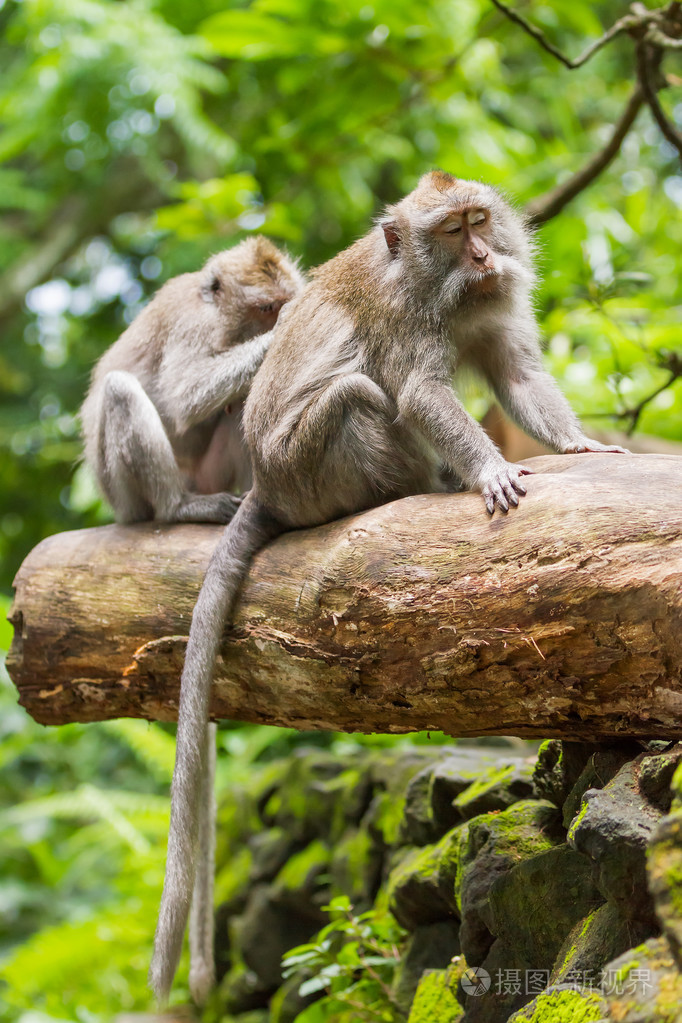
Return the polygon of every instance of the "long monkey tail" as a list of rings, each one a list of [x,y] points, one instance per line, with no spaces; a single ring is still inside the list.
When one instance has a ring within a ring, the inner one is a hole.
[[[203,779],[208,766],[208,716],[213,670],[225,623],[232,611],[239,588],[254,554],[271,539],[282,532],[282,528],[250,491],[228,525],[210,561],[194,611],[181,681],[175,765],[171,791],[171,815],[165,879],[154,943],[154,950],[148,980],[161,1005],[166,1004],[181,952],[196,874],[195,853],[197,845]]]

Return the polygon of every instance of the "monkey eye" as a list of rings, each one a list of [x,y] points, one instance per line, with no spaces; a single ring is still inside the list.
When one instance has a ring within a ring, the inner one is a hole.
[[[461,223],[453,223],[444,228],[445,233],[450,234],[455,234],[461,232],[462,228]]]
[[[270,303],[266,304],[262,304],[258,306],[259,312],[264,313],[269,313],[275,311],[275,303]]]
[[[487,218],[485,212],[481,210],[469,214],[468,219],[469,223],[474,226],[478,226],[484,223]]]
[[[210,289],[213,294],[217,293],[221,288],[221,283],[218,277],[216,275],[211,282]]]

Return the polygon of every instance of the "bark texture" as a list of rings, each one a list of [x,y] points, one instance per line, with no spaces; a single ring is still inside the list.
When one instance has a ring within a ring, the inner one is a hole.
[[[319,528],[284,535],[257,556],[243,588],[233,625],[227,626],[214,684],[212,712],[217,717],[297,727],[372,732],[442,730],[454,736],[498,734],[595,740],[613,736],[682,737],[682,457],[663,455],[580,455],[531,459],[528,495],[517,510],[488,519],[479,495],[426,495],[400,501]],[[51,724],[129,716],[171,721],[176,716],[179,679],[192,610],[205,567],[222,530],[214,525],[108,527],[50,536],[29,555],[17,575],[13,619],[16,635],[7,664],[24,706],[40,723]]]

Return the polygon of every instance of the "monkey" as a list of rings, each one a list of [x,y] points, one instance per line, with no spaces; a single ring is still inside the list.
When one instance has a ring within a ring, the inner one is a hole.
[[[282,306],[301,290],[304,280],[297,266],[266,238],[258,235],[212,257],[200,272],[183,274],[168,281],[96,365],[81,413],[86,456],[119,522],[126,523],[154,519],[167,522],[211,521],[225,524],[241,502],[232,492],[244,492],[251,484],[250,462],[240,426],[245,395],[266,351]],[[195,881],[190,937],[192,971],[203,975],[204,963],[212,961],[213,926],[212,905],[213,884],[215,724],[206,733],[208,766],[196,807],[205,855]]]
[[[167,281],[96,365],[81,412],[86,462],[90,465],[119,522],[128,523],[152,519],[165,522],[228,522],[240,502],[232,493],[247,491],[251,481],[250,461],[241,433],[242,406],[252,379],[265,354],[280,310],[303,286],[303,278],[296,265],[266,238],[258,235],[210,258],[201,271],[181,275]]]
[[[207,726],[212,673],[222,634],[253,555],[284,531],[313,526],[402,497],[454,488],[481,491],[488,513],[507,512],[527,492],[522,479],[531,470],[507,462],[480,426],[461,405],[451,384],[454,372],[469,366],[490,383],[500,403],[524,430],[558,452],[624,451],[587,439],[561,390],[542,366],[538,331],[530,296],[534,281],[532,240],[523,220],[493,187],[434,170],[421,178],[415,190],[384,212],[370,232],[317,270],[274,331],[274,338],[245,403],[244,428],[253,468],[253,485],[227,527],[209,563],[193,615],[182,677],[166,873],[149,979],[161,1003],[166,1001],[180,954],[194,876],[198,826],[195,805],[207,759]]]

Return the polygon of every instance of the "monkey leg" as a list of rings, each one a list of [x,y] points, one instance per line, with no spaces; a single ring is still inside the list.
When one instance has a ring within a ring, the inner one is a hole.
[[[292,517],[289,503],[285,517],[294,525],[307,525],[331,519],[411,494],[444,489],[438,478],[438,469],[433,455],[407,426],[399,420],[394,402],[371,378],[361,373],[348,373],[334,378],[328,385],[306,408],[288,439],[287,448],[298,465],[315,465],[315,473],[292,474],[297,490],[287,488],[297,507]]]
[[[228,522],[238,506],[239,500],[226,493],[198,495],[186,491],[171,445],[156,408],[134,375],[123,371],[112,371],[104,378],[101,402],[98,442],[98,471],[102,487],[120,522],[131,522],[152,519],[171,522],[194,521]]]

